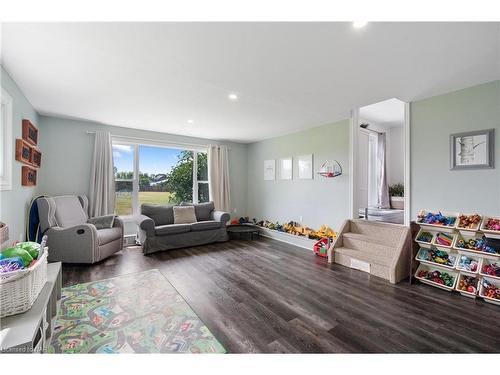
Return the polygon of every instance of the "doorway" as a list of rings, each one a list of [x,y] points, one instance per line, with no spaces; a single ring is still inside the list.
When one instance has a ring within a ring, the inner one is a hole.
[[[409,225],[410,221],[409,190],[409,104],[398,99],[394,98],[359,108],[353,111],[351,122],[351,160],[350,164],[351,196],[351,218],[363,218],[368,220],[399,224]]]

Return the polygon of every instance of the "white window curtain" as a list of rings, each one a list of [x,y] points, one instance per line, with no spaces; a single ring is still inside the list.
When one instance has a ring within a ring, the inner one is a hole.
[[[378,204],[379,208],[390,208],[390,204],[389,197],[387,181],[386,154],[386,133],[379,133],[377,139],[377,170],[378,174],[377,178],[378,182]]]
[[[115,213],[115,190],[114,171],[112,145],[112,140],[109,132],[96,131],[95,135],[94,150],[91,171],[91,177],[89,195],[89,216],[94,217]]]
[[[368,148],[368,207],[373,208],[378,208],[379,202],[379,176],[377,165],[377,158],[378,138],[377,134],[371,132],[369,133]]]
[[[228,147],[224,145],[209,145],[208,150],[208,166],[209,192],[210,200],[214,202],[215,209],[221,211],[230,212],[230,195],[229,172]]]

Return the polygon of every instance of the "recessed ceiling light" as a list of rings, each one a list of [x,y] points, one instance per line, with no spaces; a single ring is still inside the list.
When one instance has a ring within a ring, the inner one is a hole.
[[[188,119],[187,122],[189,124],[194,124],[194,120],[190,119]]]
[[[356,28],[362,28],[366,26],[368,22],[362,21],[357,21],[353,22],[353,27]]]
[[[228,99],[234,101],[238,100],[238,96],[234,93],[232,93],[228,95]]]

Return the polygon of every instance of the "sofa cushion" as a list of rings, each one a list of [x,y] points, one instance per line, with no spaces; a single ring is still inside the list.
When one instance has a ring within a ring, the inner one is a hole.
[[[188,232],[192,229],[190,224],[170,224],[168,225],[156,226],[155,229],[155,234],[159,236],[175,234],[184,233]]]
[[[191,230],[194,231],[200,231],[217,229],[221,228],[221,222],[215,221],[200,221],[202,222],[198,222],[191,224]]]
[[[122,230],[120,227],[112,227],[114,228],[101,229],[97,231],[98,241],[98,245],[103,245],[111,242],[121,238]]]
[[[194,223],[198,220],[196,220],[195,210],[193,206],[174,206],[173,210],[174,216],[174,223],[177,224],[187,224]]]
[[[211,220],[211,212],[215,210],[214,202],[211,202],[195,204],[191,203],[184,202],[180,205],[185,206],[194,206],[195,208],[195,212],[197,221],[206,221]]]
[[[114,224],[115,216],[116,215],[106,215],[97,217],[87,219],[87,223],[93,224],[95,226],[97,230],[104,229],[112,228]]]
[[[174,224],[173,205],[163,205],[145,204],[141,204],[141,213],[146,216],[150,217],[154,221],[156,226],[166,225],[170,224]]]

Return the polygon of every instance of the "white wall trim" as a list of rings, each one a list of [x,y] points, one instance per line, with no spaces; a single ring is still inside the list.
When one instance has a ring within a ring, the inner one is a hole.
[[[357,108],[351,111],[350,128],[350,138],[349,161],[349,218],[351,219],[358,218],[358,214],[357,183],[357,173],[356,169],[357,162],[358,136],[359,108]]]
[[[410,103],[405,102],[404,112],[405,116],[404,127],[404,181],[404,196],[405,194],[404,207],[405,212],[404,215],[404,225],[409,226],[411,222],[411,173],[410,175],[411,167],[411,155],[410,151],[411,145],[410,106]]]

